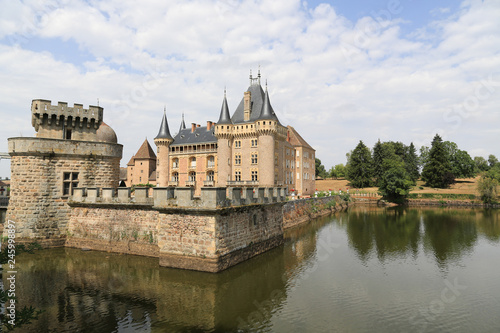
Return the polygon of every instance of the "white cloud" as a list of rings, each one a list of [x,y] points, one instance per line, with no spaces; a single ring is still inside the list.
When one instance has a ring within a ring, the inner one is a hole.
[[[498,137],[500,86],[482,88],[478,99],[476,89],[500,66],[500,4],[496,1],[465,1],[456,13],[438,9],[440,19],[406,37],[400,32],[405,18],[391,18],[381,21],[369,16],[352,23],[326,3],[311,9],[297,1],[158,1],[66,1],[38,2],[0,1],[3,9],[0,15],[0,41],[1,116],[13,123],[0,134],[0,151],[7,151],[6,137],[32,134],[29,110],[31,99],[41,98],[94,105],[98,97],[105,110],[105,121],[116,130],[120,142],[124,144],[123,165],[138,148],[146,135],[151,141],[157,132],[163,108],[166,103],[171,131],[176,133],[183,111],[187,123],[218,119],[224,87],[228,89],[228,105],[234,111],[248,85],[248,70],[260,65],[264,80],[268,79],[273,107],[283,123],[293,125],[317,150],[317,155],[327,167],[345,161],[345,154],[361,140],[371,147],[378,139],[428,145],[437,130],[442,131],[462,149],[500,156]],[[69,63],[60,56],[57,42],[71,41],[91,59],[83,63]],[[43,48],[44,42],[50,39],[57,49]],[[462,109],[476,97],[478,104]],[[6,170],[2,161],[0,176]],[[493,79],[500,82],[500,74]]]

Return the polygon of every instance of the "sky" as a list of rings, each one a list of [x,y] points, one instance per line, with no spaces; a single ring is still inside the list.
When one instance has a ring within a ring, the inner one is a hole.
[[[172,134],[177,133],[183,112],[187,124],[218,120],[225,89],[231,113],[235,110],[249,84],[250,70],[255,76],[260,67],[263,85],[267,81],[271,103],[282,124],[293,126],[316,151],[316,155],[328,169],[335,164],[346,163],[346,154],[362,140],[370,148],[379,140],[414,143],[416,147],[429,146],[436,132],[473,156],[500,155],[500,0],[432,1],[402,0],[301,1],[287,0],[260,1],[248,0],[137,1],[133,0],[84,1],[80,0],[0,0],[0,140],[0,152],[7,152],[7,138],[36,135],[31,123],[30,105],[33,99],[45,99],[69,104],[98,105],[104,108],[104,121],[113,128],[124,147],[121,165],[125,165],[147,137],[153,147],[165,106]],[[9,160],[0,160],[0,177],[9,176]]]

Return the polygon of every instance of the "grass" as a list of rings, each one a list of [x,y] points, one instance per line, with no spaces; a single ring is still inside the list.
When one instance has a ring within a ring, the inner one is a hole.
[[[420,180],[417,183],[411,190],[409,198],[412,199],[424,199],[447,200],[479,200],[479,195],[477,191],[477,182],[479,177],[474,178],[462,179],[457,179],[455,184],[445,189],[437,189],[426,186],[424,182]],[[351,187],[349,183],[346,179],[325,179],[323,180],[316,180],[316,187],[318,191],[325,191],[330,190],[338,192],[340,188],[344,193],[349,187],[350,194],[354,195],[358,193],[361,194],[372,194],[376,195],[378,191],[378,187],[372,187],[356,189]]]

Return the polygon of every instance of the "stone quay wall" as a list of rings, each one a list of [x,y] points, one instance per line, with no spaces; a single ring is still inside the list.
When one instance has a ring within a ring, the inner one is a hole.
[[[331,196],[316,198],[301,199],[288,201],[283,207],[283,221],[285,229],[297,226],[317,217],[324,216],[334,212],[348,207],[348,202],[342,200],[340,196],[337,195]]]
[[[73,181],[71,185],[86,186],[94,186],[99,183],[110,187],[117,186],[119,177],[119,162],[121,158],[122,150],[122,145],[108,143],[36,138],[10,138],[8,142],[11,159],[11,195],[6,218],[16,222],[16,241],[21,243],[35,240],[45,247],[60,246],[64,245],[70,213],[70,209],[67,203],[69,196],[63,194],[64,173],[78,173],[77,180]]]
[[[71,210],[66,246],[80,248],[159,257],[160,266],[212,272],[218,272],[282,244],[283,240],[283,219],[282,208],[285,198],[283,188],[266,189],[214,188],[202,188],[200,198],[193,197],[193,188],[158,188],[153,188],[153,197],[149,197],[148,189],[136,188],[133,197],[129,188],[103,188],[77,188],[69,203]]]

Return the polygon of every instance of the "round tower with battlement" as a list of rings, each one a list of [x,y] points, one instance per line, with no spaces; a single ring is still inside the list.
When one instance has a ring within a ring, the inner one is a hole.
[[[6,218],[16,223],[16,242],[31,242],[35,240],[47,247],[64,245],[70,211],[67,203],[76,187],[99,187],[114,188],[118,187],[120,162],[123,146],[117,143],[116,134],[109,126],[103,123],[103,107],[93,106],[85,109],[81,103],[70,107],[64,101],[52,106],[49,100],[34,99],[31,106],[33,127],[37,133],[35,137],[17,137],[8,139],[8,147],[11,158],[11,197]]]

